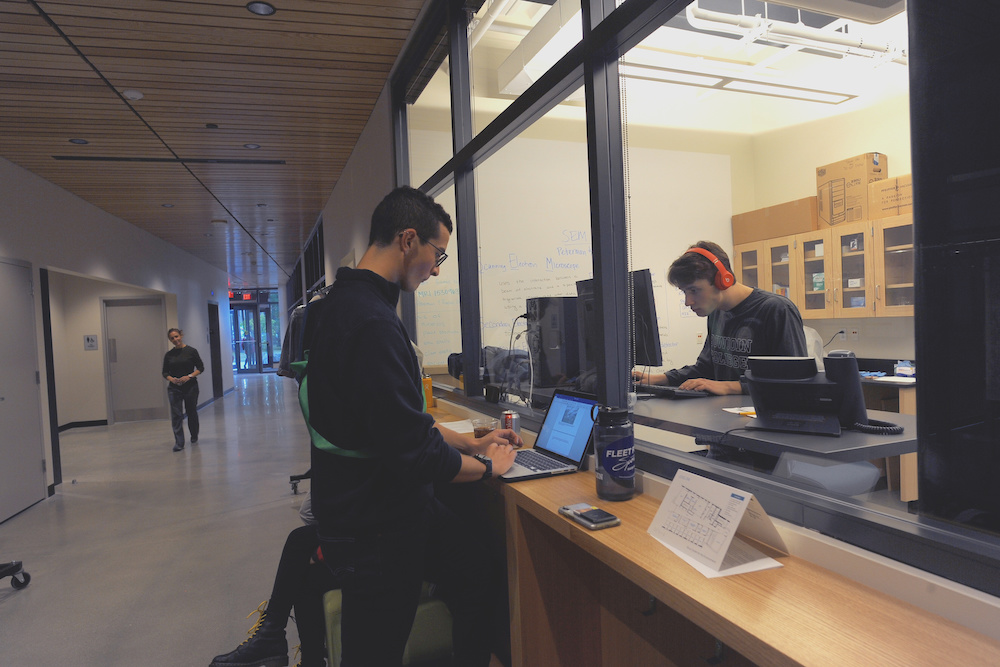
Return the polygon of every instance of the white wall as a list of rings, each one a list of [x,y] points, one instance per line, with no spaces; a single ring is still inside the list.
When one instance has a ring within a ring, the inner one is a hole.
[[[78,422],[98,421],[108,419],[104,341],[102,322],[101,298],[108,297],[162,295],[155,291],[51,271],[49,275],[50,295],[50,311],[52,319],[53,351],[59,427]],[[98,334],[99,350],[84,350],[83,336]],[[164,332],[162,343],[164,353],[171,347]],[[207,359],[208,349],[203,347],[199,352],[204,352]]]
[[[756,200],[748,209],[736,208],[738,213],[816,194],[816,168],[834,162],[863,153],[878,152],[888,156],[888,177],[894,177],[911,173],[910,144],[909,99],[904,95],[869,108],[756,136],[753,140],[753,188]]]
[[[188,342],[207,351],[208,320],[207,303],[212,300],[220,305],[223,387],[226,392],[235,386],[232,372],[231,335],[225,320],[228,309],[228,279],[226,273],[112,215],[107,213],[7,160],[0,159],[0,257],[26,261],[32,265],[34,284],[38,285],[40,268],[102,280],[166,294],[168,325],[185,329]],[[41,379],[45,385],[41,290],[35,289],[35,326]],[[51,458],[51,437],[48,426],[47,386],[43,386],[43,430],[46,440],[46,456]],[[71,402],[64,407],[71,415],[80,413]],[[63,404],[57,404],[62,422]],[[52,467],[49,460],[48,470],[50,484]],[[103,386],[94,393],[106,394]],[[211,387],[211,377],[206,377],[206,385]],[[91,414],[89,406],[83,410]]]
[[[369,120],[323,211],[323,225],[327,284],[332,284],[341,259],[353,251],[356,259],[360,260],[368,245],[371,214],[382,198],[395,187],[394,154],[389,91],[386,87],[377,101]]]

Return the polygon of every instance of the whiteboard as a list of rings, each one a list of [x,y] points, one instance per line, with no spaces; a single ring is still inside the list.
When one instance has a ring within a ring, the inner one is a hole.
[[[525,331],[524,319],[514,320],[526,312],[526,298],[549,296],[576,296],[576,281],[591,278],[593,267],[586,143],[580,141],[516,138],[477,169],[476,176],[482,333],[483,344],[507,348],[512,337]],[[633,147],[629,152],[631,269],[651,269],[665,368],[693,363],[701,349],[707,324],[684,306],[682,293],[666,283],[666,271],[672,261],[697,240],[712,240],[731,251],[731,174],[730,156]],[[449,353],[461,351],[457,264],[450,259],[442,268],[441,275],[428,281],[416,292],[418,343],[428,364],[445,364]],[[449,256],[457,257],[457,234],[448,246]],[[438,199],[447,209],[454,199],[448,193]],[[514,347],[527,349],[522,336]]]

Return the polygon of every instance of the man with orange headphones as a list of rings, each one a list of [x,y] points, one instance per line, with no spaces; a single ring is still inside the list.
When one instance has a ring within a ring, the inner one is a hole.
[[[720,395],[746,393],[740,381],[750,356],[808,356],[801,315],[795,305],[785,297],[739,283],[732,273],[728,255],[716,243],[700,241],[672,263],[668,272],[668,281],[684,293],[686,305],[699,316],[708,318],[708,337],[695,364],[671,370],[663,374],[653,374],[640,370],[632,371],[636,380],[649,384],[663,384],[701,390]]]

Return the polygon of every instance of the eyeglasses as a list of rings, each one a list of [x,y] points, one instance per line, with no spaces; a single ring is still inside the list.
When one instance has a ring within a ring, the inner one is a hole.
[[[435,267],[440,267],[448,257],[447,253],[445,251],[429,241],[418,236],[422,242],[427,244],[436,250],[436,256]],[[396,236],[402,237],[406,232],[401,232]]]
[[[429,241],[423,241],[435,249],[437,254],[436,258],[435,267],[441,266],[448,257],[447,253],[443,250],[434,244]]]

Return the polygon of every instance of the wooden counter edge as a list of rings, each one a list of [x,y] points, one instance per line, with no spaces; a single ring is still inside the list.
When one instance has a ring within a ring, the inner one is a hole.
[[[646,533],[660,502],[644,495],[620,504],[597,499],[592,476],[584,473],[504,485],[508,517],[508,531],[519,509],[527,513],[748,658],[760,664],[878,664],[1000,664],[1000,643],[958,624],[792,556],[782,557],[783,568],[719,579],[706,579]],[[575,502],[591,502],[620,516],[623,526],[603,531],[588,531],[558,514],[558,506]],[[516,559],[508,544],[510,577],[516,577]],[[511,598],[512,624],[517,622],[518,600]]]

